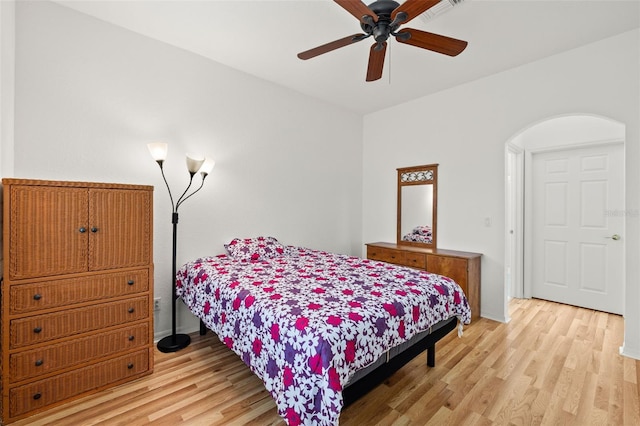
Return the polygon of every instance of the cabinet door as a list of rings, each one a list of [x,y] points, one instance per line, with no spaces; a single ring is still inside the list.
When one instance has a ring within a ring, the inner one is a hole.
[[[152,230],[151,199],[151,191],[133,190],[89,189],[89,267],[91,271],[147,265],[151,262],[151,234]]]
[[[427,255],[427,270],[430,272],[449,277],[459,284],[465,293],[468,293],[468,263],[467,259],[444,256],[432,255]]]
[[[87,270],[87,251],[88,243],[87,216],[87,189],[43,186],[12,185],[10,192],[10,211],[9,260],[9,276],[13,280],[82,272]]]

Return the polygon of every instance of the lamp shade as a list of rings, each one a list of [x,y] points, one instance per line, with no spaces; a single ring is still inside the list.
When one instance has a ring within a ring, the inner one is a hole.
[[[186,157],[186,162],[188,170],[191,173],[195,173],[200,169],[202,165],[205,161],[205,159],[202,155],[187,154]]]
[[[167,156],[168,147],[167,143],[157,142],[147,144],[149,150],[152,156],[155,161],[164,161]]]
[[[200,173],[204,176],[206,176],[211,173],[215,165],[215,161],[213,159],[206,157],[204,162],[200,169]]]

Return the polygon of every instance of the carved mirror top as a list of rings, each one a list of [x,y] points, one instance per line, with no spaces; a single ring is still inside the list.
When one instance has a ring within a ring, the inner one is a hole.
[[[429,169],[422,170],[408,171],[400,172],[400,178],[402,184],[415,183],[419,184],[423,182],[426,183],[433,183],[434,173],[433,168],[427,168]]]
[[[437,172],[438,164],[431,164],[402,168],[398,168],[397,240],[397,244],[412,245],[436,248],[437,226]]]

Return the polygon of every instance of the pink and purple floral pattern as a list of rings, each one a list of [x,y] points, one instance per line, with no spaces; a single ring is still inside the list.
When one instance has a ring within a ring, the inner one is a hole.
[[[223,245],[231,257],[241,260],[257,261],[264,259],[268,259],[284,255],[285,247],[274,238],[272,237],[264,237],[249,238],[235,238],[227,244]]]
[[[243,261],[223,255],[198,259],[183,266],[177,274],[177,293],[194,313],[261,378],[276,402],[279,413],[290,425],[308,424],[337,425],[343,403],[342,390],[353,373],[373,362],[388,350],[438,322],[454,316],[467,325],[470,321],[470,308],[461,287],[448,278],[423,271],[355,257],[287,246],[286,255],[254,261]]]
[[[412,231],[412,232],[405,235],[402,238],[403,241],[419,242],[431,244],[433,236],[432,235],[432,228],[427,225],[416,226]]]

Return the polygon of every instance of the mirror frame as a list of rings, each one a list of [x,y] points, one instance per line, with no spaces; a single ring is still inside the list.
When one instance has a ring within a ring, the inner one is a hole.
[[[424,165],[400,168],[397,169],[397,245],[407,245],[431,248],[437,248],[437,191],[438,169],[438,164]],[[402,240],[402,188],[408,186],[414,186],[417,185],[433,185],[432,216],[432,243],[427,243]]]

